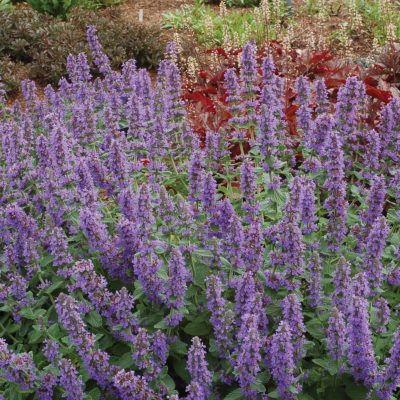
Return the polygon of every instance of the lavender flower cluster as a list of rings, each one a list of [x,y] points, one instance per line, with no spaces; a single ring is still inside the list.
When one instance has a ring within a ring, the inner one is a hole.
[[[86,54],[68,57],[68,75],[55,89],[49,85],[40,97],[33,82],[23,81],[23,104],[0,105],[0,398],[161,400],[278,399],[286,400],[332,398],[331,392],[351,393],[355,386],[359,393],[385,400],[398,399],[400,382],[399,296],[400,276],[400,210],[399,172],[400,136],[399,99],[394,99],[380,111],[379,123],[372,128],[364,116],[368,101],[363,83],[352,77],[339,90],[336,105],[323,80],[314,82],[303,76],[295,82],[299,137],[290,137],[285,111],[285,79],[277,74],[273,58],[268,55],[258,69],[255,46],[249,42],[242,51],[239,72],[232,68],[225,72],[226,103],[231,119],[217,132],[207,131],[204,143],[191,126],[187,104],[183,103],[180,70],[169,58],[161,62],[155,82],[130,59],[119,71],[113,71],[92,26],[87,32],[93,60],[102,76],[93,79]],[[231,147],[240,143],[241,155],[231,158]]]

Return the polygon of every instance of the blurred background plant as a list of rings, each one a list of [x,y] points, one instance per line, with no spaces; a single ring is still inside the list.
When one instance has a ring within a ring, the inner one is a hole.
[[[162,57],[166,42],[160,35],[160,30],[152,27],[146,27],[138,23],[124,22],[118,17],[117,12],[109,12],[105,17],[94,12],[80,9],[72,9],[69,17],[66,21],[28,9],[16,9],[9,11],[0,11],[0,74],[8,92],[15,92],[18,82],[22,79],[34,79],[43,84],[56,83],[66,73],[66,61],[68,54],[77,54],[87,50],[86,33],[86,25],[96,25],[105,51],[110,56],[114,68],[118,68],[126,59],[135,58],[139,67],[155,68]]]
[[[204,0],[196,0],[193,5],[184,5],[181,8],[163,15],[163,27],[169,29],[183,30],[188,29],[192,30],[199,42],[209,48],[217,46],[229,46],[238,47],[250,40],[254,40],[260,42],[277,38],[277,32],[282,30],[284,22],[287,16],[286,2],[279,0],[271,2],[267,0],[262,0],[259,4],[259,6],[247,11],[229,10],[227,8],[228,3],[224,1],[220,2],[218,11],[204,3]],[[250,2],[243,0],[248,6]],[[257,3],[252,1],[253,5]]]
[[[8,10],[12,8],[13,6],[12,2],[9,0],[0,0],[0,11],[4,10]]]

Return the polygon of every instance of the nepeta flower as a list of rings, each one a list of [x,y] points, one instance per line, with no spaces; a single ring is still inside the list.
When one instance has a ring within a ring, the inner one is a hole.
[[[315,308],[322,305],[322,301],[323,291],[321,280],[321,270],[322,272],[321,262],[318,254],[315,250],[311,257],[310,263],[308,267],[310,274],[308,289],[309,296],[308,301],[311,307]]]
[[[265,332],[267,327],[268,321],[265,311],[265,301],[264,294],[256,277],[254,271],[246,271],[234,284],[236,290],[235,297],[235,308],[236,314],[240,320],[241,317],[246,314],[254,314],[257,316],[257,320],[259,324],[259,331]]]
[[[278,145],[278,140],[276,134],[277,127],[278,123],[272,109],[266,105],[263,104],[261,107],[261,111],[258,120],[258,133],[257,138],[259,142],[261,155],[265,158],[272,156],[275,152]]]
[[[139,330],[133,342],[134,346],[134,351],[132,357],[135,361],[137,366],[142,369],[148,368],[150,361],[149,362],[150,353],[150,343],[149,336],[147,330],[143,328],[139,328]]]
[[[184,305],[184,300],[187,287],[187,283],[190,279],[190,275],[187,269],[185,264],[185,260],[181,253],[179,249],[174,248],[171,253],[171,256],[169,262],[169,277],[166,290],[167,303],[170,307],[179,308]]]
[[[206,294],[207,298],[207,304],[208,308],[211,313],[210,321],[213,328],[214,335],[222,355],[226,355],[232,344],[232,331],[233,315],[226,308],[226,302],[222,295],[222,283],[220,278],[215,275],[210,275],[207,280],[207,290]]]
[[[88,42],[93,58],[94,62],[102,74],[107,76],[112,72],[109,59],[108,58],[103,51],[102,47],[98,39],[97,34],[96,28],[93,26],[88,26],[87,31],[87,38]]]
[[[192,339],[192,344],[190,348],[188,353],[187,368],[191,378],[191,384],[196,383],[200,389],[204,396],[198,397],[198,400],[206,400],[210,393],[210,388],[212,380],[212,374],[208,369],[208,365],[205,358],[205,347],[201,341],[197,336]]]
[[[59,227],[55,227],[52,232],[50,238],[49,246],[50,254],[54,257],[53,261],[53,265],[58,267],[65,266],[65,264],[69,264],[73,261],[72,257],[69,251],[68,245],[67,238],[63,229]]]
[[[381,217],[376,219],[371,228],[366,240],[365,257],[365,261],[366,271],[369,279],[374,288],[379,287],[382,279],[382,270],[383,268],[381,259],[386,243],[386,239],[389,233],[389,228],[386,221],[386,217]]]
[[[324,204],[325,209],[328,211],[329,216],[329,220],[327,228],[327,235],[329,240],[329,244],[332,249],[338,249],[346,234],[347,230],[346,226],[348,205],[346,201],[346,185],[344,171],[344,164],[343,151],[341,146],[341,142],[337,134],[332,133],[326,149],[327,161],[325,165],[328,175],[324,185],[328,191],[329,195]]]
[[[119,394],[122,400],[154,400],[158,398],[150,388],[149,389],[148,383],[145,378],[136,375],[134,371],[129,371],[119,370],[113,378],[113,383]]]
[[[366,202],[368,209],[362,217],[363,222],[370,228],[378,217],[382,215],[383,208],[385,195],[385,181],[383,176],[374,176],[368,196]]]
[[[58,383],[58,379],[53,373],[49,372],[43,374],[40,380],[40,387],[37,392],[38,399],[41,400],[52,400],[53,398],[54,393],[54,388],[57,384]]]
[[[302,201],[301,208],[301,220],[304,226],[302,231],[306,234],[309,234],[317,230],[318,228],[316,224],[317,220],[315,204],[316,203],[315,192],[315,183],[309,179],[305,179],[304,182]]]
[[[376,331],[379,333],[385,333],[387,330],[387,324],[389,323],[390,317],[390,310],[389,305],[387,300],[382,297],[379,297],[379,298],[375,300],[374,305],[375,309],[375,313],[377,316],[377,326]]]
[[[101,219],[101,215],[99,211],[95,209],[90,209],[86,207],[81,210],[80,215],[80,224],[83,231],[89,242],[90,247],[94,251],[101,251],[101,252],[106,250],[109,242],[109,238],[106,226],[102,223]]]
[[[359,111],[364,104],[366,96],[364,83],[355,77],[349,77],[346,81],[345,85],[340,88],[338,94],[338,99],[336,107],[336,113],[335,117],[337,126],[344,140],[355,134],[355,130],[357,125],[358,117],[357,111]]]
[[[344,319],[342,313],[335,307],[333,307],[331,313],[328,323],[327,334],[327,343],[329,354],[334,360],[338,360],[342,358],[345,353],[346,337],[346,327]]]
[[[385,360],[386,364],[385,368],[380,374],[378,378],[380,385],[377,390],[378,397],[382,400],[390,400],[400,384],[400,332],[398,329],[394,335],[393,345],[390,351],[390,356]]]
[[[356,381],[361,381],[367,386],[371,386],[375,383],[377,376],[377,365],[372,344],[372,337],[369,325],[368,302],[362,297],[353,296],[351,303],[349,320],[348,325],[348,342],[349,346],[348,351],[348,356],[349,362],[352,368],[352,373]]]
[[[226,100],[229,106],[230,113],[234,116],[239,114],[243,108],[241,101],[242,101],[241,94],[241,90],[235,70],[236,69],[230,68],[226,70],[224,77],[224,87],[226,91],[227,95]]]
[[[291,330],[291,335],[293,346],[293,355],[295,362],[299,361],[303,355],[303,346],[305,341],[305,337],[304,335],[306,330],[304,325],[301,304],[298,298],[295,294],[289,294],[282,302],[282,308],[283,318],[288,324]]]
[[[329,111],[330,104],[329,99],[329,94],[324,79],[319,79],[317,80],[316,80],[314,85],[315,93],[315,102],[317,106],[315,111],[319,114],[323,114]]]
[[[399,134],[399,126],[400,122],[399,118],[400,110],[400,100],[398,97],[394,97],[382,110],[382,114],[379,126],[379,130],[380,140],[382,147],[382,158],[388,158],[395,162],[399,162],[399,151],[400,147]]]
[[[333,281],[335,285],[334,293],[333,291],[332,296],[332,301],[334,305],[343,315],[347,316],[349,312],[349,295],[351,292],[351,270],[349,264],[344,257],[340,257],[337,268],[334,275]]]
[[[202,173],[204,166],[203,154],[199,151],[196,152],[193,152],[190,162],[188,171],[189,185],[189,193],[188,200],[195,201],[199,200],[199,197],[202,192],[202,186],[203,182],[202,177]]]
[[[243,251],[242,255],[244,263],[244,266],[247,271],[258,271],[263,269],[264,259],[264,254],[263,237],[261,229],[261,225],[259,221],[253,221],[244,233],[244,241],[242,251]]]
[[[44,343],[43,353],[48,360],[49,360],[53,365],[59,356],[60,358],[59,348],[59,344],[55,341],[51,339],[46,339]]]
[[[209,212],[213,209],[216,203],[217,199],[217,184],[214,178],[212,173],[209,171],[203,176],[202,191],[200,194],[200,199],[205,210]]]
[[[62,387],[64,390],[66,400],[83,400],[84,396],[82,379],[78,375],[78,373],[72,362],[66,359],[62,359],[59,364],[60,376],[59,380]]]
[[[249,399],[256,399],[256,391],[250,387],[255,383],[257,373],[260,371],[260,366],[261,356],[260,352],[261,348],[261,342],[258,327],[257,315],[253,314],[243,314],[239,333],[238,334],[238,344],[237,353],[238,353],[235,365],[235,371],[238,376],[239,384],[241,388],[241,392]]]
[[[281,321],[277,330],[272,337],[269,347],[269,357],[268,362],[272,376],[277,386],[278,393],[282,400],[294,400],[297,396],[292,392],[291,388],[296,385],[296,379],[294,375],[295,365],[294,351],[293,349],[291,329],[286,321]]]

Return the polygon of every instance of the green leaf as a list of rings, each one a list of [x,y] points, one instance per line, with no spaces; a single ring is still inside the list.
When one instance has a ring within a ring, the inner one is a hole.
[[[44,290],[44,293],[49,294],[50,294],[56,290],[57,289],[63,286],[64,282],[65,281],[59,281],[54,283]]]
[[[280,397],[277,391],[278,390],[273,390],[273,391],[268,393],[268,397],[274,399],[279,399]]]
[[[169,390],[172,391],[175,389],[175,383],[173,379],[168,375],[165,375],[162,379],[162,381]]]
[[[186,368],[186,360],[182,358],[178,358],[173,360],[173,367],[175,371],[179,376],[181,378],[186,382],[189,382],[190,380],[190,376]]]
[[[134,365],[134,361],[132,357],[132,353],[130,352],[128,352],[118,358],[114,363],[122,368],[126,369],[131,367]]]
[[[186,355],[187,353],[187,344],[179,340],[177,340],[177,341],[171,344],[170,347],[170,352],[182,355]]]
[[[307,394],[303,393],[299,393],[298,398],[300,400],[316,400],[313,397]]]
[[[29,343],[32,344],[36,343],[40,340],[43,335],[43,333],[40,329],[39,327],[35,327],[33,331],[30,332],[29,337]]]
[[[28,307],[27,308],[23,308],[20,312],[20,315],[24,318],[32,320],[35,320],[42,316],[46,314],[46,310],[42,309],[33,310],[32,308]]]
[[[225,398],[224,396],[224,400],[241,400],[246,398],[242,395],[241,390],[242,389],[238,388],[229,393]]]
[[[210,330],[210,325],[205,322],[207,314],[208,313],[204,313],[200,315],[195,319],[195,320],[187,324],[184,329],[184,332],[192,336],[205,336],[210,333],[211,329]]]
[[[52,325],[48,330],[49,336],[50,334],[52,338],[57,339],[61,337],[62,335],[62,333],[59,325],[57,324],[59,323],[56,323]]]
[[[97,311],[93,310],[94,311],[89,312],[85,319],[87,322],[89,324],[94,327],[101,327],[102,325],[102,318],[100,314]]]
[[[353,400],[363,400],[367,398],[368,389],[367,389],[363,386],[354,384],[353,382],[348,382],[346,385],[346,394]]]
[[[338,373],[339,369],[338,364],[332,360],[330,359],[314,359],[313,362],[314,363],[322,367],[329,372],[332,376]]]
[[[168,326],[164,320],[162,320],[160,321],[154,325],[154,328],[157,329],[167,329],[168,327]]]
[[[93,400],[99,400],[101,395],[101,392],[99,388],[95,388],[91,390],[88,394],[89,398]]]
[[[251,388],[255,390],[260,393],[264,393],[266,392],[266,388],[260,381],[256,381],[255,383],[251,385]]]
[[[308,333],[310,333],[310,335],[317,339],[323,339],[325,336],[323,327],[322,323],[318,320],[316,319],[314,319],[306,323],[306,328]]]
[[[196,285],[202,287],[204,287],[206,277],[209,275],[209,269],[206,265],[199,263],[195,263],[193,267],[193,280]]]

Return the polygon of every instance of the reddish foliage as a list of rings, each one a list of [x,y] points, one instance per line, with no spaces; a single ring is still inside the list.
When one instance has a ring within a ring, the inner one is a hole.
[[[366,92],[370,99],[370,114],[367,120],[373,125],[381,105],[389,102],[392,96],[390,91],[379,89],[379,65],[375,71],[375,75],[370,75],[359,65],[336,59],[329,50],[313,52],[309,50],[290,50],[289,54],[285,53],[280,42],[272,41],[267,49],[258,49],[256,57],[260,66],[266,54],[272,54],[277,68],[279,75],[287,78],[287,84],[285,89],[286,115],[290,135],[297,135],[296,120],[296,113],[297,107],[293,102],[295,98],[294,82],[298,76],[305,75],[312,81],[319,79],[324,79],[331,96],[331,101],[335,101],[338,89],[344,84],[348,76],[357,76],[366,83]],[[208,51],[219,56],[220,64],[214,71],[204,69],[199,72],[197,82],[187,83],[183,97],[189,102],[189,113],[194,130],[203,138],[207,129],[217,130],[229,120],[230,116],[226,104],[226,96],[224,88],[224,74],[228,68],[235,68],[239,72],[238,60],[241,50],[235,50],[228,52],[221,48]],[[262,84],[261,77],[262,71],[259,67],[260,86]],[[381,66],[381,70],[386,70]]]

